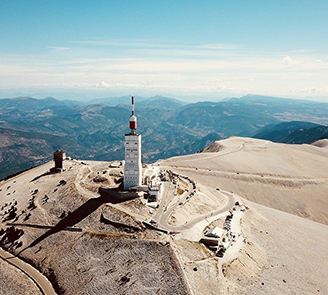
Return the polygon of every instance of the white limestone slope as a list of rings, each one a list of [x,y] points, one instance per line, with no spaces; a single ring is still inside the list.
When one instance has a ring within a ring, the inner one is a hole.
[[[310,145],[295,145],[279,144],[257,139],[232,137],[228,139],[216,142],[207,148],[201,153],[160,161],[161,166],[171,167],[180,173],[188,176],[198,183],[209,188],[218,188],[238,194],[249,208],[241,217],[240,225],[245,241],[235,258],[219,258],[221,269],[215,270],[212,257],[206,256],[200,260],[181,250],[185,258],[185,266],[193,287],[195,294],[203,294],[201,286],[207,271],[216,272],[215,283],[208,282],[212,287],[206,290],[207,294],[328,294],[326,279],[328,271],[328,261],[325,254],[328,235],[328,150]],[[191,271],[197,266],[197,273]],[[213,284],[219,288],[214,289]]]
[[[173,158],[160,162],[164,165],[171,165],[178,168],[182,173],[186,173],[203,184],[212,187],[218,187],[224,190],[235,192],[245,198],[263,205],[311,219],[328,225],[328,201],[327,197],[328,187],[328,150],[309,145],[293,145],[273,143],[269,141],[247,138],[232,137],[214,143],[205,149],[203,153]]]

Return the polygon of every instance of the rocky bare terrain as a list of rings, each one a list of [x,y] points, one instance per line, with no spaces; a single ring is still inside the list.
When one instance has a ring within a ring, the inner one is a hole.
[[[308,145],[278,144],[257,139],[233,137],[214,143],[201,153],[159,161],[146,168],[154,171],[158,169],[174,171],[183,177],[179,181],[179,192],[177,196],[164,195],[163,202],[178,203],[167,221],[166,228],[176,228],[169,233],[144,224],[166,207],[161,204],[158,209],[146,205],[146,200],[142,197],[121,203],[115,203],[99,194],[99,187],[111,188],[118,185],[122,176],[122,167],[105,162],[65,160],[66,171],[58,174],[47,174],[53,162],[37,167],[0,183],[0,211],[1,223],[0,242],[2,247],[30,262],[50,279],[59,294],[282,294],[327,294],[326,277],[328,262],[323,254],[328,236],[328,201],[326,193],[328,185],[328,153],[326,148]],[[199,241],[205,229],[214,225],[222,229],[228,227],[229,247],[223,257],[216,256],[214,252]],[[2,264],[0,270],[21,283],[12,288],[13,294],[20,293],[26,285],[22,272],[9,270],[10,266]],[[196,194],[182,202],[183,190],[189,186],[188,178],[196,182]],[[9,284],[1,284],[1,292],[7,292]],[[162,226],[159,219],[158,229]],[[227,221],[232,212],[233,217]]]

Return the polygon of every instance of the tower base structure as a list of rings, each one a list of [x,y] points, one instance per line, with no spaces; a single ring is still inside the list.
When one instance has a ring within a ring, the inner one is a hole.
[[[131,133],[127,133],[129,134],[125,134],[125,155],[124,178],[124,190],[127,190],[133,187],[137,186],[141,186],[142,182],[142,174],[141,151],[141,134]]]

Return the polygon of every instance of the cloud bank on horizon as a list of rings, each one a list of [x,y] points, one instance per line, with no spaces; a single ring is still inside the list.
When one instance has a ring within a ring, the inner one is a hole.
[[[328,101],[328,41],[326,37],[328,26],[328,19],[325,14],[328,7],[328,1],[287,1],[279,0],[272,3],[237,1],[208,1],[200,3],[196,1],[144,1],[140,4],[133,1],[64,1],[10,1],[4,0],[0,6],[0,94],[42,92],[51,94],[57,91],[70,92],[85,92],[94,95],[120,95],[131,93],[146,95],[160,94],[180,97],[193,96],[214,97],[237,96],[251,93],[298,98],[313,97]]]

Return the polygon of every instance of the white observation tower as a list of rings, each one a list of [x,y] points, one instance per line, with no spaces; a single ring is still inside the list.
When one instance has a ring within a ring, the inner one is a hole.
[[[142,181],[142,174],[141,151],[141,134],[136,134],[137,122],[137,118],[134,111],[134,98],[132,95],[132,114],[129,121],[130,133],[125,134],[125,155],[124,178],[124,190],[128,189],[135,186],[140,186]]]

